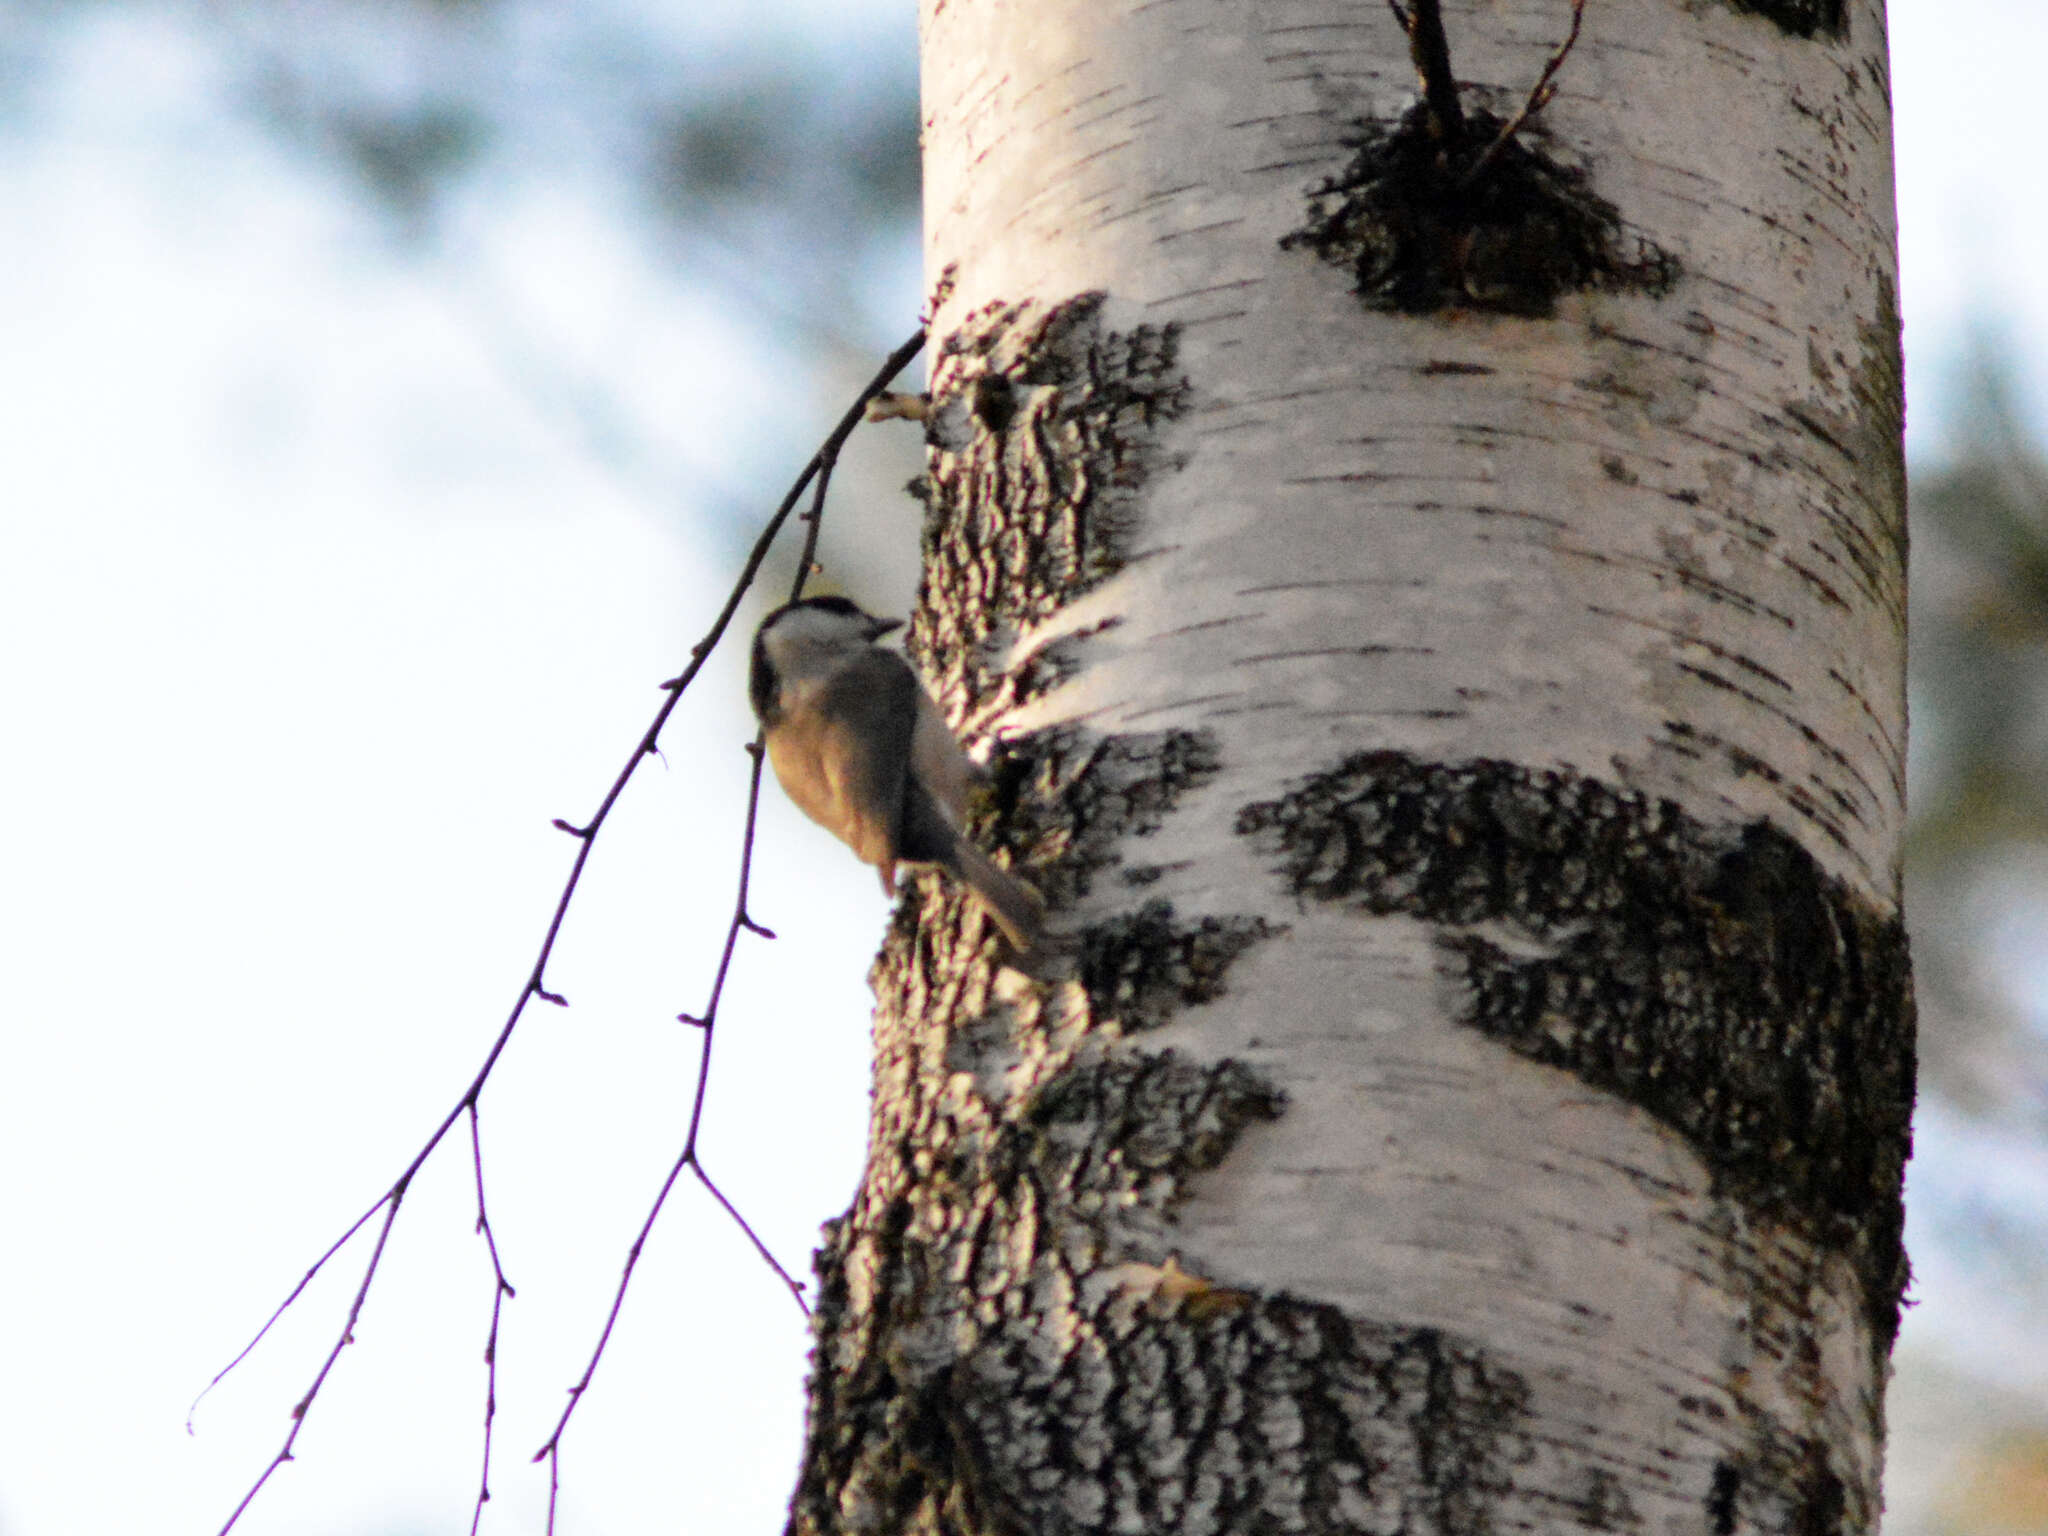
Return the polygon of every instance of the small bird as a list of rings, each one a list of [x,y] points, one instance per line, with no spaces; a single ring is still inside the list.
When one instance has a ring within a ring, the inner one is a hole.
[[[994,863],[964,833],[968,793],[981,776],[906,659],[875,644],[902,621],[876,618],[842,596],[795,601],[767,614],[755,635],[750,666],[750,695],[778,781],[797,807],[878,869],[884,892],[894,895],[898,864],[939,867],[966,886],[983,904],[1020,958],[1032,956],[1041,938],[1045,901],[1036,889]]]

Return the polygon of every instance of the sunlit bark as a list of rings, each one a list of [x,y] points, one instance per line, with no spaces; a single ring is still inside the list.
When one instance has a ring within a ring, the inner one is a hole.
[[[1345,1],[925,0],[926,236],[936,308],[925,590],[913,645],[994,770],[984,834],[1045,887],[1070,950],[1049,978],[1003,969],[976,913],[929,882],[902,909],[877,972],[877,1097],[866,1181],[828,1242],[798,1531],[1853,1531],[1876,1525],[1885,1369],[1903,1280],[1898,1201],[1912,1073],[1910,984],[1897,908],[1903,785],[1904,504],[1886,64],[1881,6],[1595,0],[1551,102],[1514,146],[1608,226],[1553,261],[1554,222],[1429,224],[1428,282],[1382,285],[1316,234],[1419,93],[1403,36],[1385,9]],[[1457,4],[1443,18],[1475,123],[1511,117],[1569,24],[1567,6]]]

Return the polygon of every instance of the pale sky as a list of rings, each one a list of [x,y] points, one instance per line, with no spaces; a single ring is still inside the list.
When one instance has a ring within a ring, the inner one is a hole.
[[[509,177],[470,239],[490,282],[396,249],[351,196],[219,106],[209,55],[181,6],[102,8],[28,111],[0,107],[0,460],[8,467],[0,552],[0,702],[8,721],[4,981],[10,1018],[0,1097],[0,1227],[11,1239],[0,1286],[0,1536],[108,1536],[215,1529],[271,1454],[346,1305],[353,1254],[183,1432],[185,1406],[455,1100],[518,991],[573,849],[548,820],[589,814],[723,593],[733,545],[720,497],[773,498],[842,405],[772,349],[751,349],[729,296],[677,292],[576,188]],[[686,703],[601,844],[550,976],[574,1006],[532,1011],[483,1104],[494,1218],[519,1297],[506,1310],[492,1531],[536,1531],[544,1478],[528,1465],[596,1335],[626,1246],[678,1145],[696,1042],[672,1017],[702,1004],[731,891],[746,725],[735,649]],[[794,1471],[806,1338],[795,1309],[702,1195],[685,1187],[654,1238],[603,1370],[566,1442],[564,1532],[777,1529]],[[818,1223],[846,1207],[863,1152],[868,1072],[866,967],[887,910],[870,874],[775,801],[764,823],[754,911],[783,938],[745,941],[726,1002],[705,1156],[786,1263],[806,1274]],[[1940,379],[1973,319],[1993,323],[2046,400],[2048,203],[2008,168],[2032,137],[2048,14],[2035,0],[1899,0],[1893,23],[1913,447],[1941,449]],[[480,1422],[489,1280],[458,1140],[422,1176],[351,1350],[244,1531],[375,1536],[466,1530]],[[647,463],[603,465],[524,389],[496,325],[511,312],[559,354],[615,364],[628,411],[675,434]],[[1909,1330],[1927,1351],[1993,1360],[2048,1399],[2048,1349],[1934,1248]],[[1920,1164],[1945,1198],[1975,1189],[1968,1128],[1931,1125]],[[878,275],[877,311],[915,323],[918,277],[910,264]],[[908,6],[869,7],[874,47],[914,47]],[[909,449],[872,428],[858,449],[890,476]]]

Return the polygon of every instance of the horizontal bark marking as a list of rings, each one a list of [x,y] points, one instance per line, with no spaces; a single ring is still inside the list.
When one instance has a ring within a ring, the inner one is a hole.
[[[1859,326],[1853,359],[1836,352],[1831,362],[1809,341],[1808,367],[1819,397],[1786,400],[1781,408],[1789,419],[1834,459],[1821,478],[1853,507],[1822,509],[1863,585],[1894,615],[1903,611],[1907,548],[1907,491],[1903,447],[1904,411],[1901,327],[1894,287],[1888,278],[1879,276],[1874,317]]]
[[[1440,944],[1467,985],[1464,1021],[1522,1054],[1572,1073],[1643,1108],[1685,1137],[1731,1194],[1765,1217],[1789,1222],[1854,1263],[1878,1349],[1889,1350],[1904,1282],[1901,1189],[1914,1087],[1913,1012],[1904,925],[1825,873],[1805,848],[1765,821],[1732,828],[1699,823],[1676,806],[1575,774],[1488,760],[1436,765],[1394,752],[1360,753],[1239,814],[1237,828],[1276,861],[1276,872],[1295,897],[1377,915],[1407,914],[1441,925]],[[1528,937],[1512,952],[1477,930],[1508,923]]]

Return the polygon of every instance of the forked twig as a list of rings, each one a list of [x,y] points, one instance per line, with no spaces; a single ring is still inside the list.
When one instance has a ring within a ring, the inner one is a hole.
[[[548,1536],[554,1535],[560,1475],[561,1439],[592,1381],[612,1335],[645,1244],[677,1180],[687,1168],[721,1206],[792,1295],[802,1313],[810,1315],[802,1284],[789,1273],[703,1167],[696,1149],[704,1111],[719,1007],[741,932],[750,932],[772,939],[774,934],[751,917],[748,900],[765,750],[760,733],[746,748],[752,760],[735,903],[708,1001],[702,1015],[682,1014],[677,1019],[702,1031],[699,1071],[683,1148],[660,1187],[639,1232],[629,1250],[607,1317],[581,1377],[569,1390],[569,1399],[549,1436],[532,1459],[549,1465]],[[827,462],[818,470],[811,507],[805,514],[806,536],[790,595],[791,602],[800,599],[813,569],[833,463]]]
[[[1472,186],[1531,117],[1549,104],[1556,94],[1554,78],[1579,39],[1586,0],[1571,0],[1572,10],[1570,25],[1565,39],[1551,52],[1537,81],[1515,115],[1506,122],[1484,152],[1477,158],[1461,179],[1461,188]]]
[[[1446,156],[1453,160],[1463,145],[1467,128],[1451,63],[1438,0],[1386,0],[1390,11],[1407,37],[1431,123]],[[1572,13],[1568,35],[1550,54],[1541,73],[1519,109],[1458,180],[1460,191],[1473,185],[1535,113],[1541,111],[1556,95],[1554,78],[1579,39],[1586,0],[1571,0]]]
[[[495,1408],[496,1362],[502,1302],[514,1293],[502,1267],[484,1201],[478,1105],[484,1087],[533,998],[566,1007],[568,999],[546,987],[546,969],[598,835],[642,760],[658,752],[658,735],[724,635],[773,544],[806,489],[817,481],[820,494],[806,518],[809,526],[795,590],[799,595],[815,558],[824,489],[842,446],[861,420],[868,400],[879,394],[924,346],[922,326],[888,358],[811,458],[756,539],[723,607],[691,652],[685,671],[661,684],[666,696],[589,821],[579,826],[557,818],[554,824],[577,840],[578,847],[526,982],[467,1088],[388,1189],[314,1263],[239,1353],[210,1381],[188,1411],[188,1433],[199,1402],[243,1362],[339,1252],[381,1211],[384,1218],[340,1331],[307,1390],[292,1410],[292,1426],[281,1446],[220,1529],[223,1536],[232,1529],[276,1470],[289,1460],[308,1413],[353,1334],[412,1179],[463,1115],[469,1116],[478,1208],[477,1230],[485,1239],[493,1270],[493,1314],[488,1338],[483,1468],[471,1528],[474,1533],[489,1493],[489,1459]],[[712,1030],[707,1026],[686,1151],[664,1187],[663,1195],[684,1166],[690,1166],[802,1305],[801,1290],[695,1161],[696,1128],[702,1116]],[[740,904],[713,996],[714,1010],[739,926],[765,932],[744,914],[747,870],[743,861]],[[746,850],[750,853],[761,768],[757,754],[749,801]],[[550,1524],[557,1476],[551,1466]],[[613,1316],[626,1288],[623,1278]],[[628,1279],[639,1244],[626,1266]],[[658,1199],[647,1228],[661,1207]]]

